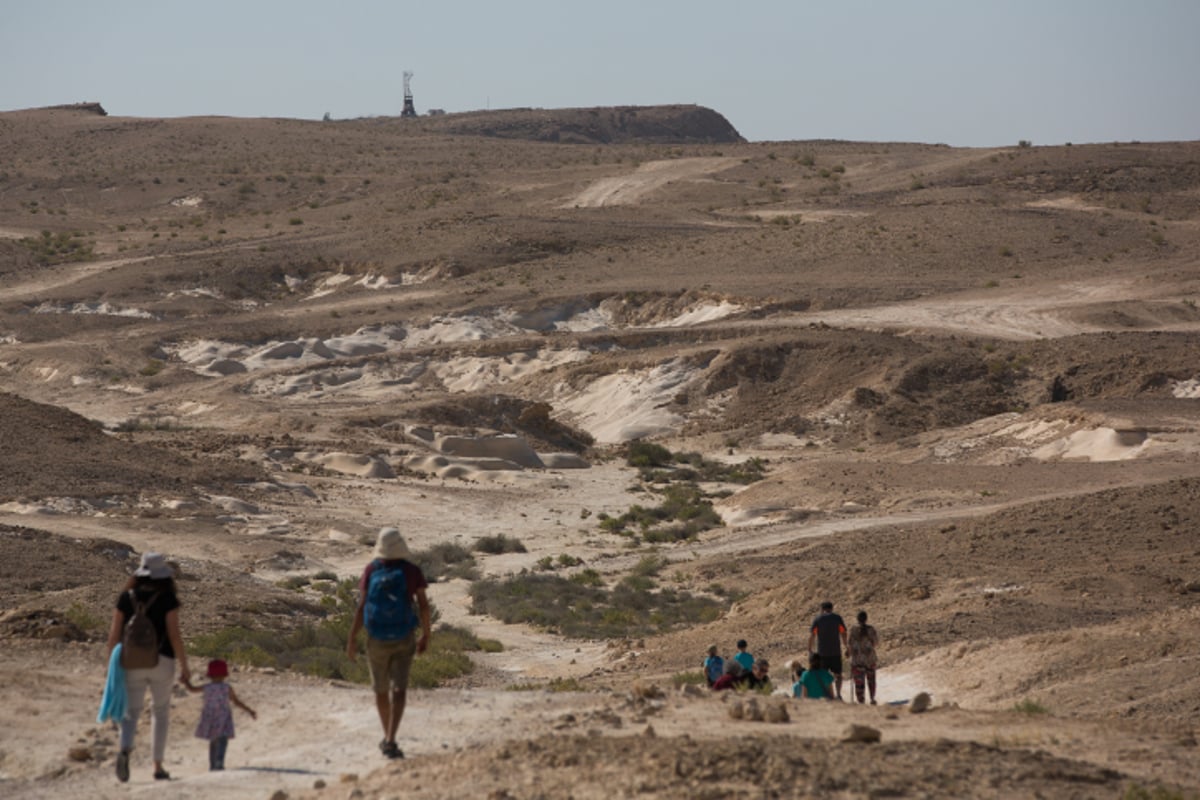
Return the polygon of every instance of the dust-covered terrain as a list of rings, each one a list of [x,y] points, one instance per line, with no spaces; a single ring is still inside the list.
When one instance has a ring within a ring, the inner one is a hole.
[[[260,716],[239,719],[225,774],[205,771],[204,743],[191,736],[200,707],[180,688],[167,753],[170,797],[297,797],[1194,797],[1200,789],[1196,734],[1200,719],[1200,361],[1200,143],[1125,143],[971,149],[912,143],[746,142],[718,112],[693,106],[511,111],[338,121],[116,118],[86,106],[0,112],[0,709],[0,795],[75,798],[155,794],[143,725],[129,785],[114,778],[115,733],[94,721],[104,680],[104,638],[117,591],[144,551],[164,551],[176,565],[193,671],[217,651],[234,662],[234,684]],[[380,525],[397,525],[435,580],[429,590],[443,635],[479,637],[461,669],[412,692],[400,734],[403,762],[382,759],[371,693],[336,655],[312,650],[284,665],[233,637],[331,631]],[[881,635],[878,707],[707,691],[693,682],[710,643],[729,656],[739,637],[770,662],[776,687],[789,687],[785,662],[806,653],[810,620],[826,598],[848,619],[864,608]]]

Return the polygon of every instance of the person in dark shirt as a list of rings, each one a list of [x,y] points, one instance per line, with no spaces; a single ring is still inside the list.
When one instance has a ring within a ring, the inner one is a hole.
[[[814,619],[811,627],[808,648],[810,652],[815,652],[820,655],[822,665],[834,675],[837,699],[842,700],[843,667],[842,652],[848,648],[847,630],[843,619],[833,612],[833,602],[826,601],[821,604],[821,613]]]
[[[180,603],[177,597],[172,567],[160,553],[147,552],[142,555],[140,565],[117,599],[108,636],[107,651],[111,659],[113,649],[121,642],[127,621],[135,614],[135,602],[146,604],[146,614],[155,628],[158,645],[158,663],[154,667],[125,670],[126,710],[120,724],[120,747],[116,762],[116,775],[121,782],[129,781],[129,757],[133,748],[138,720],[144,706],[146,690],[150,690],[152,698],[152,754],[155,780],[170,780],[170,775],[162,768],[168,731],[171,694],[177,663],[183,683],[190,681],[190,670],[182,639],[179,618]]]

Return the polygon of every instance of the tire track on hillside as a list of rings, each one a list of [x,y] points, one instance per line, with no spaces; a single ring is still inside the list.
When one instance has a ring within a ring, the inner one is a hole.
[[[714,157],[710,158],[690,158],[654,161],[643,164],[633,172],[596,181],[572,200],[567,202],[564,207],[594,208],[608,206],[634,204],[652,192],[674,181],[683,180],[694,180],[720,171],[739,163],[741,159]]]
[[[1015,292],[953,295],[881,306],[786,314],[761,320],[729,322],[733,326],[796,326],[817,324],[866,330],[929,331],[965,334],[1017,341],[1055,338],[1125,329],[1070,320],[1069,313],[1096,304],[1139,301],[1149,304],[1178,304],[1178,298],[1166,299],[1134,291],[1132,279],[1116,279],[1097,283],[1071,283],[1048,287],[1033,287]],[[1137,328],[1141,330],[1200,330],[1200,322],[1166,324]]]

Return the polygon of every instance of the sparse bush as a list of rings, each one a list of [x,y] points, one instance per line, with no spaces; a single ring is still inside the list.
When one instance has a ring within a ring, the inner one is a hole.
[[[71,604],[64,613],[67,620],[85,632],[102,630],[108,620],[97,614],[88,606],[76,601]]]
[[[94,257],[93,244],[84,240],[82,232],[60,232],[55,234],[48,230],[43,230],[40,237],[28,237],[18,240],[21,244],[31,251],[38,263],[42,266],[61,263],[85,261]]]
[[[476,540],[472,547],[474,551],[495,555],[507,553],[522,553],[527,552],[527,548],[519,539],[502,534],[482,536]]]
[[[638,440],[630,443],[627,456],[627,464],[634,467],[653,467],[664,466],[671,463],[672,459],[671,452],[663,446],[653,443]]]
[[[149,359],[146,364],[146,365],[141,368],[140,373],[142,376],[149,377],[156,375],[164,368],[164,362],[158,359]]]
[[[609,591],[556,575],[529,573],[502,580],[494,578],[476,582],[471,589],[472,613],[485,613],[509,623],[523,622],[568,636],[583,638],[636,636],[666,631],[678,626],[711,621],[719,617],[722,607],[716,601],[669,589],[653,590],[644,583],[650,579],[620,582]]]
[[[651,554],[643,557],[633,568],[630,574],[649,577],[657,576],[661,571],[669,562],[667,558],[660,556]]]
[[[1013,710],[1017,712],[1032,715],[1041,715],[1049,713],[1049,709],[1038,702],[1030,699],[1024,699],[1014,705]]]
[[[323,598],[321,604],[328,612],[324,619],[301,625],[293,630],[257,629],[235,626],[192,638],[188,650],[200,656],[226,658],[240,665],[286,669],[325,678],[367,683],[370,674],[363,656],[352,663],[344,654],[357,603],[355,595],[356,581],[348,578],[336,584],[332,593]],[[444,626],[434,631],[428,652],[414,660],[409,685],[428,688],[472,671],[473,664],[463,651],[483,649],[470,631]],[[436,619],[436,609],[431,609],[432,616]]]
[[[599,587],[604,585],[603,578],[597,570],[591,568],[587,568],[571,576],[570,580],[585,586]]]
[[[284,578],[276,582],[276,585],[282,588],[294,590],[298,590],[310,585],[311,579],[305,576],[294,575]]]
[[[459,578],[475,580],[479,575],[474,556],[464,547],[456,543],[447,542],[437,544],[413,554],[413,561],[420,566],[422,570],[430,581]]]
[[[686,685],[706,685],[707,681],[703,671],[688,671],[674,674],[670,679],[673,686],[677,688]]]
[[[1158,785],[1151,787],[1145,787],[1139,784],[1130,784],[1122,796],[1123,800],[1195,800],[1196,795],[1188,796],[1181,791]]]
[[[630,526],[637,526],[644,540],[654,542],[671,542],[695,537],[699,532],[724,525],[723,520],[696,485],[691,483],[670,485],[664,489],[664,501],[658,507],[648,508],[635,504],[626,512],[618,517],[610,517],[601,521],[600,526],[603,530],[616,533],[633,533]],[[679,523],[659,527],[663,523]]]

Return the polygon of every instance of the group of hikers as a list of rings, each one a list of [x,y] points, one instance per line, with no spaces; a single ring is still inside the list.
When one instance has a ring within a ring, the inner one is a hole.
[[[223,770],[229,738],[234,738],[233,705],[255,718],[257,714],[240,699],[228,682],[229,666],[223,658],[208,661],[204,686],[193,686],[187,653],[182,639],[179,603],[172,566],[161,553],[144,552],[138,568],[117,597],[108,638],[108,676],[96,721],[118,723],[121,739],[115,765],[117,780],[127,783],[137,727],[148,689],[152,699],[151,723],[153,779],[171,780],[163,764],[167,739],[171,695],[178,665],[179,682],[192,692],[203,693],[203,705],[195,736],[209,741],[209,770]],[[395,738],[405,709],[410,668],[415,654],[426,651],[431,637],[431,611],[426,595],[427,581],[397,528],[383,528],[377,536],[373,560],[365,567],[359,582],[358,601],[345,652],[350,661],[357,660],[359,631],[367,631],[365,652],[383,737],[378,746],[387,759],[404,758]]]
[[[222,658],[208,661],[204,686],[194,686],[181,632],[180,609],[172,567],[163,554],[145,552],[137,569],[116,599],[108,638],[109,670],[98,719],[119,724],[120,746],[116,761],[116,776],[122,783],[130,779],[130,759],[147,689],[152,697],[151,721],[153,777],[157,780],[171,779],[163,764],[168,729],[171,694],[178,665],[179,681],[190,691],[203,694],[204,703],[195,735],[209,742],[209,770],[223,770],[228,741],[234,737],[233,706],[257,717],[227,682],[229,666]],[[359,655],[358,635],[366,630],[365,652],[383,737],[378,745],[382,755],[390,759],[404,758],[395,737],[405,710],[410,669],[415,655],[425,651],[431,638],[431,609],[426,595],[427,581],[398,530],[390,527],[379,530],[372,559],[359,578],[358,600],[346,647],[346,656],[353,662]],[[808,664],[792,663],[793,696],[812,699],[842,700],[843,652],[848,660],[858,703],[875,703],[878,635],[860,610],[857,625],[849,629],[827,601],[810,628]],[[704,662],[705,677],[713,690],[740,688],[770,690],[769,661],[751,656],[746,640],[739,640],[735,655],[724,660],[713,645]]]
[[[825,601],[810,627],[807,664],[799,659],[790,662],[791,696],[808,699],[843,700],[844,663],[849,662],[856,700],[860,703],[876,704],[876,683],[878,632],[867,622],[868,616],[866,610],[857,612],[857,625],[848,629],[842,617],[834,612],[832,601]],[[740,688],[763,691],[771,689],[768,659],[754,657],[748,650],[748,643],[745,639],[736,641],[736,654],[727,659],[720,655],[717,645],[710,646],[703,664],[704,676],[709,687],[715,691]]]

